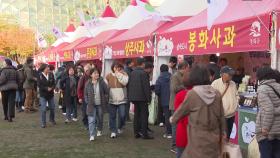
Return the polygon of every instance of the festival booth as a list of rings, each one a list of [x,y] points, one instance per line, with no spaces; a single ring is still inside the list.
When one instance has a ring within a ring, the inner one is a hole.
[[[66,46],[63,48],[59,50],[58,49],[58,54],[57,61],[60,62],[64,62],[75,61],[73,62],[77,61],[75,59],[74,53],[73,55],[74,51],[73,53],[74,48],[80,44],[85,42],[89,40],[91,38],[85,37],[81,37],[83,38],[80,38],[71,43],[70,43]]]
[[[113,37],[115,37],[121,34],[127,30],[107,30],[109,31],[105,31],[97,35],[96,37],[88,39],[87,41],[79,45],[74,48],[74,57],[76,61],[86,61],[86,62],[90,61],[94,61],[95,64],[103,70],[103,67],[100,65],[104,65],[101,62],[103,58],[103,54],[104,46],[103,48],[104,42]]]
[[[165,0],[156,10],[163,16],[169,16],[177,18],[178,17],[190,17],[196,15],[202,11],[207,7],[207,1],[203,0],[196,0],[195,2],[191,0]],[[156,66],[156,69],[159,70],[161,64],[165,64],[168,63],[170,57],[168,56],[159,56],[157,57],[158,63]],[[155,32],[155,34],[159,34],[165,31],[171,27],[172,26],[168,27],[162,27]],[[172,25],[174,26],[180,23],[175,23]]]
[[[60,62],[60,58],[64,60],[64,58],[72,58],[73,54],[66,54],[69,55],[64,57],[64,54],[60,54],[59,55],[59,50],[60,50],[69,45],[69,43],[67,42],[63,42],[65,43],[62,43],[55,47],[53,47],[47,51],[43,53],[45,54],[44,55],[46,59],[46,63],[51,64],[49,65],[54,65],[56,67],[59,62]],[[61,57],[59,56],[61,55]]]
[[[193,56],[196,63],[208,63],[209,54],[216,54],[229,60],[228,65],[237,68],[241,67],[245,68],[245,74],[251,76],[252,79],[239,85],[240,96],[242,99],[240,102],[240,108],[236,115],[236,120],[231,137],[233,142],[240,145],[241,148],[247,149],[248,144],[251,142],[255,133],[255,124],[257,108],[255,107],[254,100],[256,97],[255,89],[253,85],[255,83],[255,73],[258,67],[262,66],[264,64],[270,64],[270,54],[268,53],[271,49],[271,38],[275,35],[270,31],[275,29],[272,23],[272,17],[275,11],[280,5],[280,1],[276,0],[250,1],[236,0],[229,0],[229,3],[223,13],[215,20],[213,25],[209,31],[207,28],[207,9],[179,24],[161,33],[157,33],[157,48],[158,56],[171,56],[184,55]]]
[[[131,2],[129,6],[125,9],[113,25],[112,24],[111,30],[126,30],[130,29],[140,22],[146,19],[147,18],[146,15],[143,15],[137,6],[137,4],[135,0],[131,0]],[[107,74],[112,71],[111,70],[110,68],[112,64],[114,59],[112,58],[104,57],[103,62],[104,71],[102,71],[102,75]],[[111,52],[110,47],[106,47],[106,45],[104,45],[104,51],[103,53],[104,55],[107,53],[104,53],[105,52]],[[143,2],[147,2],[147,0],[140,0]],[[112,38],[114,37],[109,37]]]

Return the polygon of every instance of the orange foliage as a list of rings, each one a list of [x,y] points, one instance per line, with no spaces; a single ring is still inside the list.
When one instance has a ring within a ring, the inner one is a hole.
[[[12,58],[22,58],[33,55],[33,53],[37,48],[36,49],[37,46],[34,32],[30,29],[25,28],[18,26],[20,25],[5,23],[0,25],[0,54],[11,57]]]

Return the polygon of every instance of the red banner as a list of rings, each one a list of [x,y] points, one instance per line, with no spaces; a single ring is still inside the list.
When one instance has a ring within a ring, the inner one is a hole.
[[[160,56],[183,55],[187,54],[192,55],[196,55],[218,53],[224,53],[256,51],[262,51],[269,50],[269,33],[266,29],[269,25],[269,13],[260,17],[261,21],[256,17],[240,21],[237,21],[218,25],[214,25],[209,31],[206,27],[200,28],[190,29],[178,32],[166,33],[158,36],[158,42],[157,47],[158,55]]]
[[[64,62],[67,61],[73,61],[73,51],[72,50],[68,50],[70,51],[59,52],[57,56],[56,57],[56,61]]]
[[[151,39],[147,38],[139,38],[137,39],[129,40],[120,42],[110,43],[105,46],[104,51],[105,59],[109,59],[126,58],[132,58],[144,56],[153,56],[153,44]]]
[[[75,50],[74,56],[74,60],[76,61],[81,60],[93,60],[102,58],[102,55],[103,49],[102,45],[97,45],[99,46],[94,45],[96,46],[92,46],[87,48],[82,48],[78,50]]]

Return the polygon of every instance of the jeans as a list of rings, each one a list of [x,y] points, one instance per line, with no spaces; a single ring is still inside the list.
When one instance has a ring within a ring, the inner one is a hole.
[[[171,135],[172,134],[172,130],[171,125],[169,121],[169,119],[171,115],[169,108],[170,107],[162,107],[164,115],[165,120],[166,134]]]
[[[115,105],[111,104],[109,106],[109,116],[110,114],[109,124],[111,132],[116,133],[117,133],[117,128],[116,124],[117,112],[118,112],[119,119],[118,120],[118,129],[122,129],[125,124],[125,106],[126,104]]]
[[[261,156],[261,158],[280,158],[280,140],[277,139],[271,140],[266,139],[259,142],[259,148]]]
[[[137,101],[132,103],[135,105],[134,118],[134,134],[137,135],[141,133],[143,136],[147,136],[148,134],[147,130],[148,128],[148,103],[146,102]]]
[[[86,112],[87,110],[87,105],[83,100],[82,107],[82,121],[85,127],[88,128],[88,117]]]
[[[227,138],[230,139],[230,137],[232,130],[235,119],[235,116],[234,116],[230,118],[226,118],[227,128]]]
[[[186,148],[178,147],[177,146],[177,151],[176,158],[181,158],[182,155],[185,149]]]
[[[46,106],[48,102],[48,106],[50,110],[50,112],[49,121],[51,122],[55,122],[55,107],[54,98],[53,96],[50,100],[49,98],[48,100],[42,97],[40,97],[40,103],[41,107],[40,105],[41,117],[41,123],[42,125],[46,125]]]
[[[157,122],[158,124],[163,123],[165,123],[165,119],[163,113],[163,107],[161,105],[160,97],[158,97],[158,109],[157,118]],[[168,121],[169,123],[169,120]]]
[[[175,147],[176,147],[176,134],[177,124],[173,124],[171,125],[172,127],[172,148]],[[173,115],[175,111],[173,110],[171,110],[171,114]]]
[[[16,92],[16,96],[15,101],[18,102],[23,102],[24,98],[24,91],[22,90],[17,90]]]
[[[71,116],[72,112],[73,114],[73,118],[77,118],[77,101],[76,97],[72,97],[70,98],[71,102],[70,100],[70,105],[67,105],[66,110],[66,118],[69,120],[71,120],[72,117]]]
[[[93,115],[88,116],[88,120],[89,132],[90,137],[93,136],[93,138],[96,134],[96,113],[97,111],[95,107],[93,110]]]
[[[16,90],[6,90],[1,92],[2,96],[2,101],[3,109],[5,117],[6,118],[14,118],[15,116],[15,102]]]
[[[102,106],[101,105],[97,105],[94,107],[96,110],[96,114],[97,128],[98,131],[102,131],[103,129],[103,113]]]

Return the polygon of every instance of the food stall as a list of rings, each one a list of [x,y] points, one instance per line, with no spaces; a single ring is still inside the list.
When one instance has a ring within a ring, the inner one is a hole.
[[[160,33],[156,34],[157,38],[157,44],[156,48],[159,57],[186,55],[194,57],[195,63],[209,63],[208,59],[210,54],[216,54],[221,57],[228,59],[229,65],[235,68],[243,67],[245,70],[245,74],[251,76],[250,84],[256,83],[255,78],[255,73],[258,68],[264,64],[272,64],[275,55],[275,51],[273,51],[272,38],[276,36],[273,31],[275,28],[275,23],[271,18],[275,16],[274,11],[279,10],[280,2],[276,0],[250,1],[234,0],[230,0],[225,10],[214,22],[213,26],[208,30],[207,25],[207,9],[177,25]],[[252,100],[256,95],[250,85],[239,94],[245,98],[241,104],[237,114],[236,124],[234,127],[232,135],[232,141],[239,144],[242,148],[246,149],[254,136],[257,108],[251,107]]]

